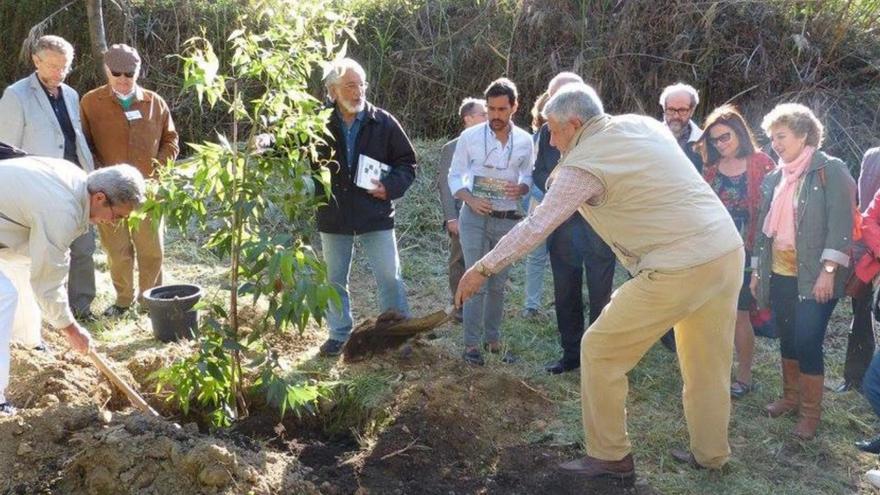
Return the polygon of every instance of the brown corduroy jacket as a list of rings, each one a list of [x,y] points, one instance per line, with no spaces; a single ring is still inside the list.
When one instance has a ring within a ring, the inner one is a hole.
[[[146,179],[154,177],[157,167],[165,165],[168,159],[175,159],[179,151],[178,136],[167,104],[159,95],[154,92],[137,87],[135,100],[128,111],[132,118],[127,117],[126,112],[108,84],[88,92],[83,96],[80,107],[83,132],[94,155],[96,168],[123,163],[127,163],[139,169]]]

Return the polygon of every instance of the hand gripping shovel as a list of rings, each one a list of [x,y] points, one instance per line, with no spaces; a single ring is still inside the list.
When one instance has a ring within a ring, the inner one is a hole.
[[[94,349],[90,349],[88,356],[97,368],[120,390],[124,393],[132,405],[139,410],[148,415],[156,417],[161,417],[158,412],[151,407],[144,399],[115,372],[114,372],[107,363]]]

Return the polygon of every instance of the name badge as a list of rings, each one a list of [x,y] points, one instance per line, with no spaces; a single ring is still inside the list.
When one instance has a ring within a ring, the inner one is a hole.
[[[133,110],[131,111],[127,111],[126,110],[125,115],[128,121],[130,121],[137,120],[142,118],[141,112],[138,110]]]

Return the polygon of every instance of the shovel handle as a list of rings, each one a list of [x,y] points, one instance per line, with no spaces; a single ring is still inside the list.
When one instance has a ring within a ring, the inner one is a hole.
[[[159,417],[159,414],[132,388],[115,372],[111,369],[107,362],[93,349],[88,352],[88,356],[97,368],[119,389],[124,393],[132,405],[146,414]]]

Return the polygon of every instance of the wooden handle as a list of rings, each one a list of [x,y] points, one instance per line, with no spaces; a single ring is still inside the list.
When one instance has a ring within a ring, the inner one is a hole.
[[[88,355],[97,368],[117,387],[124,393],[132,405],[144,413],[157,417],[161,416],[133,389],[117,374],[111,369],[106,361],[92,348]]]

